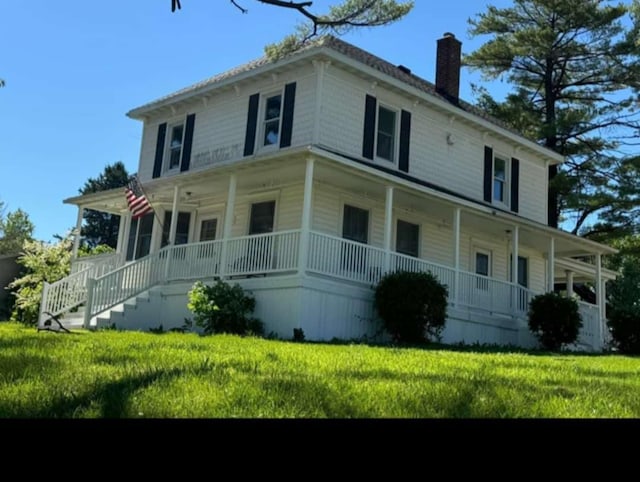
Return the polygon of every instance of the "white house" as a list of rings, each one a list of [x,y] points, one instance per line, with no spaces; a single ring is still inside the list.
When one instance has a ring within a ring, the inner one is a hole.
[[[76,259],[71,277],[45,287],[41,321],[84,305],[84,325],[139,329],[181,326],[189,314],[186,295],[195,280],[229,279],[239,283],[257,298],[256,315],[266,323],[266,331],[290,339],[294,328],[302,328],[307,339],[358,338],[375,334],[379,329],[373,307],[373,286],[385,272],[397,269],[432,271],[449,289],[449,316],[443,338],[445,342],[494,343],[530,346],[536,343],[525,325],[528,302],[533,295],[554,289],[554,283],[567,283],[569,296],[574,282],[591,281],[597,288],[597,304],[580,303],[584,324],[579,342],[586,348],[601,350],[607,333],[604,321],[604,282],[616,275],[602,268],[602,256],[616,250],[547,226],[548,167],[563,162],[563,157],[528,140],[459,98],[460,43],[451,33],[438,40],[436,85],[414,76],[408,68],[392,64],[334,37],[325,37],[294,54],[274,62],[261,58],[129,111],[128,116],[144,122],[138,175],[155,212],[132,221],[122,189],[69,198],[63,202],[78,205],[78,229],[85,208],[121,215],[117,255]]]

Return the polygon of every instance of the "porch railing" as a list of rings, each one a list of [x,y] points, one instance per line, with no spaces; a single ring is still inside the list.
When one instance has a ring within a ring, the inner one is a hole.
[[[299,230],[292,230],[233,238],[228,241],[226,263],[223,274],[228,276],[243,275],[252,275],[293,271],[298,268],[298,259],[300,234]]]
[[[124,259],[120,254],[114,253],[81,258],[72,262],[71,275],[51,284],[44,282],[39,315],[39,327],[50,315],[57,316],[69,311],[86,302],[87,298],[87,287],[89,279],[99,277],[123,265]]]
[[[72,260],[71,267],[71,275],[89,268],[95,269],[93,273],[95,277],[101,276],[123,265],[124,263],[124,258],[123,253],[107,253],[98,255],[82,257]]]
[[[534,292],[526,288],[511,283],[464,271],[459,272],[459,292],[457,298],[460,305],[497,314],[510,315],[514,314],[520,317],[526,317],[530,300],[534,296]]]
[[[599,307],[582,301],[578,301],[579,310],[582,320],[583,325],[579,334],[578,343],[584,345],[597,349],[601,349],[604,342],[602,328],[599,313]]]

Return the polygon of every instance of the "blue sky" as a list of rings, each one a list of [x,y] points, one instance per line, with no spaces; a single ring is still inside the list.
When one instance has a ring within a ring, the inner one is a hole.
[[[35,225],[35,238],[51,241],[54,234],[64,234],[76,224],[77,208],[62,203],[63,199],[76,195],[87,179],[99,175],[106,165],[122,160],[131,173],[137,171],[142,129],[142,124],[125,116],[126,111],[176,90],[261,56],[265,44],[277,41],[291,31],[300,17],[294,13],[263,5],[254,0],[238,0],[250,13],[242,15],[228,0],[182,0],[182,11],[171,14],[170,0],[100,1],[3,0],[0,28],[3,38],[0,54],[0,78],[5,78],[6,86],[0,90],[0,199],[10,211],[20,208],[27,212]],[[445,32],[453,32],[463,43],[463,52],[467,53],[481,45],[482,39],[469,39],[467,19],[485,10],[485,2],[462,0],[435,1],[417,0],[414,10],[404,19],[392,26],[360,30],[342,38],[393,63],[406,65],[417,75],[433,82],[436,40]],[[472,101],[469,83],[479,81],[478,76],[463,70],[460,96]],[[336,1],[317,0],[313,2],[319,12]],[[500,7],[510,5],[509,0],[492,0],[491,4]],[[504,90],[504,85],[493,84],[492,91]]]

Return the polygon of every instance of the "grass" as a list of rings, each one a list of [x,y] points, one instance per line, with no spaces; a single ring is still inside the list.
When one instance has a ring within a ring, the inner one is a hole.
[[[640,417],[640,358],[613,355],[592,355],[460,350],[443,347],[411,348],[299,343],[230,336],[200,337],[194,334],[155,334],[117,331],[77,332],[69,335],[40,332],[11,323],[0,323],[0,418],[265,418],[468,418],[493,417],[505,418],[536,417],[561,418]]]

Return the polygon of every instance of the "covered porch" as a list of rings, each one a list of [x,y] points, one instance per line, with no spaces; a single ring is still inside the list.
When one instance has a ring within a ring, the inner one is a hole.
[[[84,297],[86,326],[101,313],[157,285],[218,278],[227,279],[289,277],[316,277],[334,283],[348,284],[371,289],[385,273],[393,270],[432,271],[449,289],[450,314],[462,320],[489,320],[520,330],[525,327],[529,300],[536,294],[553,290],[554,284],[578,271],[570,256],[591,256],[594,264],[580,263],[580,276],[591,276],[597,293],[595,305],[581,305],[587,335],[580,343],[599,350],[604,340],[604,280],[615,275],[602,269],[602,256],[614,250],[501,211],[406,181],[327,153],[307,152],[296,155],[230,165],[149,182],[144,188],[156,212],[145,221],[132,223],[122,193],[109,192],[67,200],[79,206],[79,227],[85,207],[121,214],[121,227],[116,256],[118,267],[105,269],[100,259],[95,259],[92,268],[84,257],[75,261],[74,275],[85,294],[68,301],[76,304]],[[63,300],[73,283],[48,286],[49,298]],[[70,303],[61,302],[54,308],[58,310]]]

